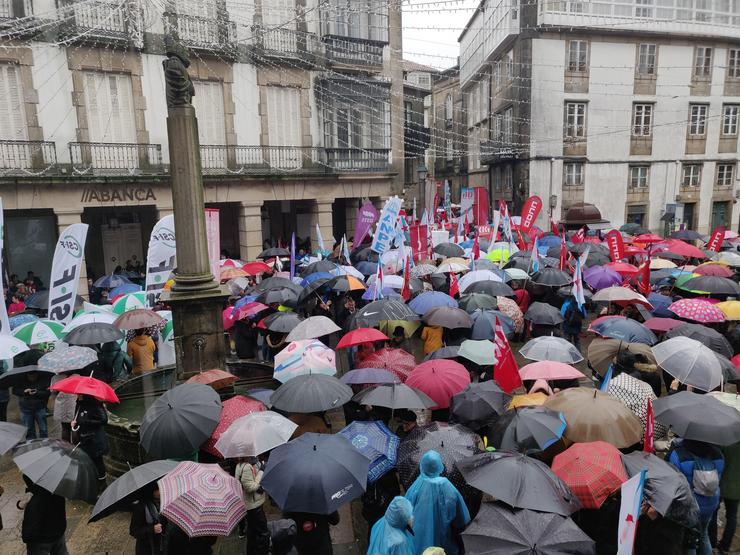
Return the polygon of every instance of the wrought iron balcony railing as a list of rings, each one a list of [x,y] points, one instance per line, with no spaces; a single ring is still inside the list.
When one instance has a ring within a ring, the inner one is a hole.
[[[390,149],[364,149],[342,148],[326,148],[327,163],[334,171],[341,172],[384,172],[389,170],[389,159]]]
[[[293,29],[272,28],[268,29],[256,25],[254,34],[257,36],[256,44],[258,48],[264,56],[274,57],[301,58],[305,59],[320,52],[319,42],[316,35],[304,32],[299,32]]]
[[[60,0],[64,19],[60,26],[60,34],[64,37],[74,38],[75,42],[126,44],[140,48],[143,44],[143,31],[141,6],[135,1],[121,3],[113,0]]]
[[[233,55],[236,47],[236,23],[223,17],[207,18],[172,12],[166,12],[164,16],[165,33],[176,33],[182,45],[188,48],[210,51],[217,51],[227,55]]]
[[[322,37],[325,48],[325,55],[329,63],[350,65],[373,66],[382,66],[383,62],[383,49],[384,43],[362,39],[340,36],[326,35]]]
[[[57,164],[55,143],[48,141],[34,141],[0,140],[0,175],[37,175],[54,172]]]
[[[77,142],[69,144],[69,148],[73,172],[82,175],[154,175],[164,173],[160,144],[112,143]]]
[[[243,174],[274,174],[297,173],[327,173],[329,169],[326,163],[326,156],[323,148],[307,147],[215,145],[200,145],[202,171],[206,175]]]

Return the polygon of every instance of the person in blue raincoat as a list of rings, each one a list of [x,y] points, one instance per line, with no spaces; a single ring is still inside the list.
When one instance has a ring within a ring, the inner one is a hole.
[[[452,530],[461,531],[470,521],[469,512],[460,493],[448,479],[440,475],[446,470],[438,452],[430,450],[423,455],[420,464],[420,475],[406,492],[406,497],[414,507],[414,537],[415,553],[419,554],[432,545],[442,547],[448,555],[455,555],[460,551]]]
[[[413,505],[404,497],[396,496],[391,502],[384,515],[372,528],[367,555],[414,555],[415,549],[412,533],[413,517]]]

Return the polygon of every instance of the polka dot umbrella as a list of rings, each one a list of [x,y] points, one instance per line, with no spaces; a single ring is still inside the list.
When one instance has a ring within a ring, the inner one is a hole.
[[[704,299],[696,298],[690,299],[682,299],[671,304],[667,309],[679,317],[704,324],[724,322],[727,318],[721,309]]]

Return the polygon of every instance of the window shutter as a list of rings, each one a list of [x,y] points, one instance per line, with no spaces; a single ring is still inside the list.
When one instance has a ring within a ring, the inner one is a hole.
[[[302,141],[300,103],[300,89],[273,86],[267,87],[268,121],[268,140],[270,146],[302,146]]]
[[[211,81],[194,81],[196,95],[192,98],[198,120],[199,134],[199,140],[201,145],[222,145],[226,143],[225,115],[223,92],[223,86],[221,82]]]
[[[89,137],[90,142],[117,143],[136,143],[136,131],[133,106],[131,79],[129,75],[94,72],[86,72],[84,78],[84,91]]]
[[[0,64],[0,97],[3,101],[0,105],[0,139],[9,140],[27,140],[27,132],[24,115],[25,109],[23,102],[23,97],[19,69],[16,65],[10,64]]]

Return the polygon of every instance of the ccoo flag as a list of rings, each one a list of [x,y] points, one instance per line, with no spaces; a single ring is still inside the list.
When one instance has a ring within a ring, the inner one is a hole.
[[[52,266],[51,279],[49,294],[48,319],[64,324],[68,323],[72,316],[84,257],[84,249],[88,228],[87,224],[77,223],[69,226],[62,231],[56,245]]]
[[[176,264],[176,245],[173,215],[168,215],[158,221],[151,232],[147,254],[145,290],[147,307],[152,308],[157,301]]]

